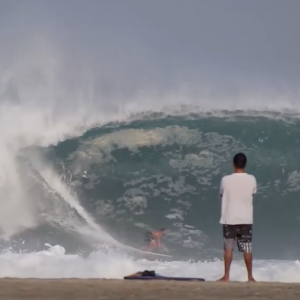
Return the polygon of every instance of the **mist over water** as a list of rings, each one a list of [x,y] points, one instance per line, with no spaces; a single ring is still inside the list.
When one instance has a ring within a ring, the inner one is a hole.
[[[60,276],[62,263],[69,267],[64,276],[72,274],[68,261],[76,260],[83,267],[75,272],[77,277],[94,276],[119,277],[119,269],[134,272],[138,268],[155,268],[174,272],[190,259],[214,261],[221,258],[221,240],[219,224],[219,202],[217,191],[220,177],[229,172],[232,155],[239,150],[249,154],[249,170],[258,178],[259,190],[255,204],[255,256],[263,262],[256,262],[262,279],[297,281],[293,269],[298,270],[299,246],[297,239],[298,228],[299,164],[298,154],[299,132],[299,67],[298,2],[292,1],[271,1],[244,3],[230,0],[226,6],[216,1],[190,1],[183,5],[181,1],[172,0],[154,4],[149,1],[84,2],[80,1],[13,1],[0,3],[0,220],[1,249],[7,251],[0,259],[6,263],[2,276]],[[121,245],[141,246],[143,230],[164,226],[169,229],[165,241],[173,253],[175,262],[166,268],[163,263],[140,259]],[[281,264],[270,260],[287,259],[285,278],[270,275]],[[106,271],[100,272],[92,267],[95,261],[102,263],[106,260]],[[45,243],[63,246],[67,254],[59,247],[44,253]],[[212,280],[221,267],[212,262],[210,276]],[[41,263],[48,265],[33,274],[28,269]],[[118,249],[117,263],[108,254]],[[196,273],[192,264],[188,276]],[[25,250],[28,254],[15,254]]]
[[[198,105],[200,110],[223,109],[275,109],[289,108],[293,110],[299,106],[299,69],[298,55],[300,45],[296,29],[299,25],[298,15],[299,3],[289,0],[285,6],[279,1],[252,1],[248,3],[232,0],[225,4],[218,1],[200,1],[191,0],[184,6],[180,0],[166,0],[158,4],[147,1],[141,2],[136,0],[86,3],[79,1],[30,1],[24,2],[16,0],[1,4],[0,57],[2,99],[47,108],[50,118],[84,110],[89,115],[96,107],[99,118],[120,109],[128,112],[160,109],[164,105]]]

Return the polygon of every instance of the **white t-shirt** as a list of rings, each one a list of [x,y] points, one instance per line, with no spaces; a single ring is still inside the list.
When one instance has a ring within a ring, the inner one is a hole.
[[[256,180],[254,176],[246,173],[235,173],[223,177],[221,181],[220,192],[222,199],[222,204],[220,224],[224,224],[232,225],[239,224],[253,224],[253,195],[257,190],[257,184]]]

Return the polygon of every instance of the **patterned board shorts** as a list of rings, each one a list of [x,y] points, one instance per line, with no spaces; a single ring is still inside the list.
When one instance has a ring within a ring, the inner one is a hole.
[[[226,250],[230,250],[234,248],[235,241],[236,239],[238,250],[238,251],[247,253],[251,253],[252,251],[252,224],[240,224],[236,225],[223,225],[224,248]]]

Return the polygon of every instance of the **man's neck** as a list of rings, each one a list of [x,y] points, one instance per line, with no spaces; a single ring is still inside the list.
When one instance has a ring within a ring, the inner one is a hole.
[[[245,173],[245,170],[243,169],[234,169],[234,173]]]

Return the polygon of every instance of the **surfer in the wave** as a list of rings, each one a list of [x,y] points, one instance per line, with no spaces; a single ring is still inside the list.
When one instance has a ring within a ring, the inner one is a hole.
[[[245,169],[247,162],[246,156],[242,153],[237,153],[233,159],[233,163],[234,173],[223,177],[221,181],[220,191],[220,195],[222,198],[222,210],[220,222],[223,226],[224,250],[224,260],[225,270],[224,275],[219,281],[229,281],[230,266],[231,266],[233,250],[235,242],[236,240],[237,244],[238,250],[244,254],[244,259],[248,275],[248,281],[255,281],[252,274],[252,235],[253,213],[253,194],[255,194],[257,190],[257,183],[254,176],[246,173]]]
[[[165,235],[167,229],[163,228],[158,231],[147,231],[145,234],[145,242],[149,244],[148,245],[142,248],[142,250],[151,252],[155,249],[162,250],[166,252],[170,252],[169,251],[166,247],[161,244],[160,240],[163,235]]]

